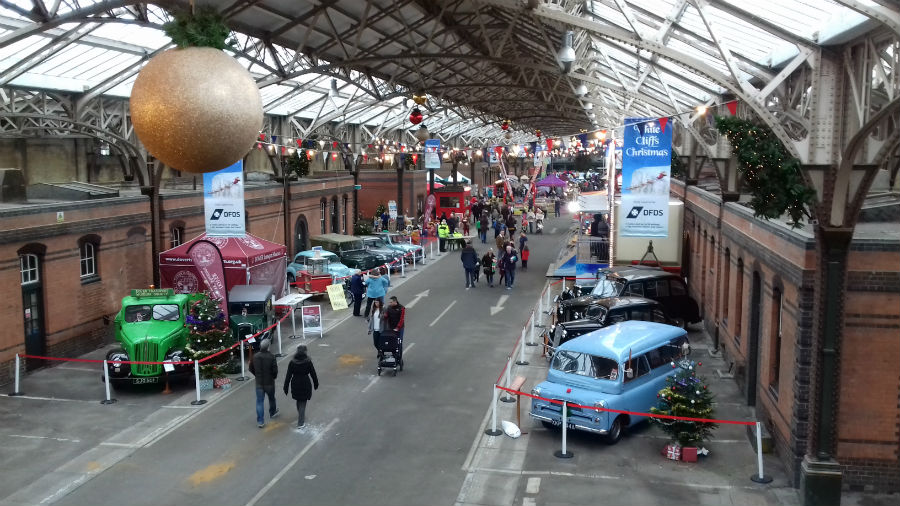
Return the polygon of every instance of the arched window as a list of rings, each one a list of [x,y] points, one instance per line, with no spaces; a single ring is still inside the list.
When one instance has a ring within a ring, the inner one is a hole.
[[[783,298],[783,289],[777,286],[773,289],[772,308],[772,321],[771,325],[772,331],[770,357],[769,385],[770,391],[777,399],[780,371],[780,358],[782,342]]]
[[[100,279],[99,272],[98,255],[99,251],[100,237],[92,234],[79,239],[80,269],[80,276],[83,283],[96,281]]]
[[[185,224],[181,221],[175,221],[170,226],[170,248],[176,247],[184,243]]]
[[[323,234],[327,233],[326,226],[326,212],[327,202],[324,198],[320,202],[320,233]]]

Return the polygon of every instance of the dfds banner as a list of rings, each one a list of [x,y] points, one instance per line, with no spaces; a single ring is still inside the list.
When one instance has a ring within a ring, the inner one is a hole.
[[[233,165],[215,172],[203,174],[204,192],[204,201],[206,232],[208,236],[232,237],[245,235],[245,213],[244,202],[242,161],[238,161]]]
[[[626,118],[625,125],[622,168],[621,213],[618,221],[620,235],[630,237],[668,237],[668,208],[670,180],[672,129],[671,124],[664,131],[657,120],[649,118]]]

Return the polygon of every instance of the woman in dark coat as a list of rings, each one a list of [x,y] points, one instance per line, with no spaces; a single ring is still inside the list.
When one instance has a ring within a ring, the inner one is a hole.
[[[296,401],[298,416],[297,428],[301,428],[305,423],[305,411],[307,402],[311,397],[313,388],[318,389],[319,384],[315,369],[312,362],[307,354],[307,347],[304,345],[299,345],[295,355],[288,366],[283,389],[287,396],[289,385],[292,396]]]

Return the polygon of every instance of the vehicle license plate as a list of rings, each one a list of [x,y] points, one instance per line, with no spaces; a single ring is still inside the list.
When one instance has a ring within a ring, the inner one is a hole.
[[[132,379],[132,384],[149,384],[158,383],[159,379],[158,377],[140,377]]]
[[[561,426],[562,424],[561,420],[552,420],[551,423],[555,426]],[[576,427],[574,423],[568,422],[566,425],[568,430],[569,429],[576,429]]]

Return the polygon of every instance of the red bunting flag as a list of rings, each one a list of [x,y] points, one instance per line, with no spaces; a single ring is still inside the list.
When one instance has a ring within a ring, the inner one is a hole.
[[[336,141],[335,140],[332,144],[333,148],[337,148],[338,146],[338,142]]]
[[[546,141],[548,151],[553,150],[553,139],[548,138]]]
[[[298,139],[300,138],[296,139],[296,144],[297,142],[298,147],[302,147],[302,143],[303,143],[302,139]]]
[[[286,151],[286,147],[284,146],[282,146],[281,149],[281,154],[284,155],[285,155]]]
[[[730,101],[725,104],[729,111],[732,116],[735,116],[737,112],[737,100],[732,100],[734,101]]]
[[[663,118],[659,118],[660,128],[661,126],[661,132],[664,133],[669,118],[665,117],[661,117]]]

